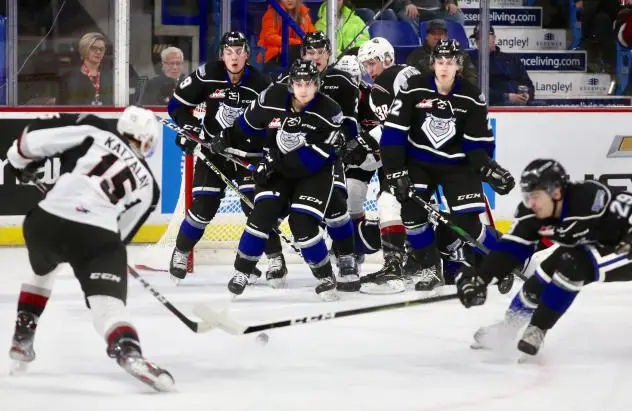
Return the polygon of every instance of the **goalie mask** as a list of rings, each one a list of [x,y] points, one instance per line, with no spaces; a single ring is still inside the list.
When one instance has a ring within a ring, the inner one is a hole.
[[[153,112],[143,108],[135,106],[129,106],[124,110],[117,123],[117,131],[128,138],[139,143],[139,149],[132,144],[132,148],[140,155],[146,158],[151,156],[154,152],[159,142],[161,135],[161,127]]]

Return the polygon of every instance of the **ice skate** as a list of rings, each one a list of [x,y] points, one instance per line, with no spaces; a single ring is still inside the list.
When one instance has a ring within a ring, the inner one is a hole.
[[[332,274],[332,276],[318,279],[319,285],[315,288],[315,292],[322,301],[327,302],[339,300],[339,296],[336,292],[336,281]]]
[[[543,343],[546,332],[547,331],[533,325],[529,325],[526,329],[521,339],[518,343],[518,350],[522,352],[531,356],[535,356],[539,351]]]
[[[386,252],[384,265],[379,271],[370,274],[361,278],[361,283],[360,292],[368,294],[390,294],[399,293],[405,291],[405,284],[402,273],[402,268],[401,253],[397,252]]]
[[[528,323],[530,316],[511,313],[506,315],[504,319],[491,325],[479,328],[475,333],[473,337],[475,341],[469,346],[473,349],[490,349],[509,348],[515,341],[518,335],[519,330]]]
[[[253,271],[251,272],[249,276],[248,285],[252,285],[256,284],[259,278],[261,277],[262,273],[257,267],[254,267]]]
[[[339,274],[337,284],[337,290],[344,292],[354,292],[359,290],[361,285],[356,258],[352,255],[341,255],[338,259]]]
[[[420,268],[417,273],[413,276],[413,280],[415,283],[415,291],[431,291],[438,287],[445,285],[443,274],[443,267],[442,260],[439,260],[439,263],[427,268]]]
[[[248,284],[249,276],[243,273],[236,271],[234,275],[231,279],[228,284],[228,290],[235,296],[241,295]]]
[[[513,286],[514,282],[514,274],[512,271],[512,273],[498,281],[497,285],[498,291],[499,289],[500,294],[506,294],[510,292]]]
[[[113,347],[108,348],[108,355],[116,360],[119,365],[127,372],[142,382],[150,386],[157,391],[162,392],[175,391],[175,381],[169,372],[163,369],[146,359],[142,357],[141,353],[133,345],[128,345],[124,344],[117,344]]]
[[[171,280],[177,285],[186,277],[187,273],[188,257],[188,253],[183,252],[174,247],[171,257],[169,271]]]
[[[272,288],[276,289],[285,287],[287,273],[288,273],[287,267],[284,258],[283,254],[279,253],[272,256],[268,256],[268,269],[266,273],[266,279],[268,283]]]
[[[26,312],[20,311],[17,316],[14,335],[12,341],[9,353],[10,358],[13,360],[11,365],[10,372],[11,375],[21,374],[27,371],[29,365],[36,357],[33,345],[37,321],[37,317],[33,314]]]

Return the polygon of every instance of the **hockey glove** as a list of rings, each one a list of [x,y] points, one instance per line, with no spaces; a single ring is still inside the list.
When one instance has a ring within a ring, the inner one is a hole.
[[[11,171],[18,180],[22,183],[39,182],[44,176],[44,172],[40,169],[45,163],[46,159],[41,159],[43,160],[36,161],[29,164],[25,167],[20,169],[15,167],[9,161],[9,167]]]
[[[482,166],[480,170],[483,181],[488,183],[496,193],[503,195],[507,194],[515,187],[515,180],[508,170],[506,170],[493,160],[490,159],[488,163]]]
[[[270,149],[264,156],[257,164],[253,173],[253,179],[257,185],[265,185],[269,180],[276,166],[280,161],[280,153],[275,149]]]
[[[225,150],[231,146],[231,142],[229,136],[228,130],[221,130],[218,135],[214,136],[211,141],[211,149],[213,153],[218,154],[223,154]]]
[[[455,282],[457,287],[457,295],[463,306],[467,308],[484,304],[487,294],[487,284],[483,278],[476,274],[474,270],[470,267],[463,267],[459,273],[456,276]]]
[[[386,183],[388,187],[390,192],[395,196],[397,200],[401,203],[405,202],[412,194],[413,185],[411,180],[408,174],[408,170],[402,170],[386,174]]]
[[[614,253],[618,254],[625,255],[628,255],[632,253],[632,229],[629,230],[623,237],[615,247]]]
[[[342,159],[344,163],[359,166],[364,162],[368,154],[379,151],[379,146],[375,140],[370,136],[366,139],[359,135],[354,139],[350,139],[345,146]]]
[[[176,145],[182,149],[185,154],[192,154],[196,147],[197,143],[179,134],[176,134]],[[190,133],[196,136],[200,136],[201,139],[205,139],[204,138],[201,127],[187,124],[182,127]]]

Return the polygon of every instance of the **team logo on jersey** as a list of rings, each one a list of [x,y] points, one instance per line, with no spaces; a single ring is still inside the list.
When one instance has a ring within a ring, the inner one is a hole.
[[[550,225],[548,226],[541,226],[538,231],[538,233],[540,236],[547,237],[553,236],[555,233],[555,226]]]
[[[268,128],[279,128],[281,127],[281,123],[280,118],[273,118],[271,122],[269,123]]]
[[[432,99],[433,106],[431,112],[426,114],[426,117],[421,127],[422,130],[436,150],[439,148],[456,135],[456,127],[454,113],[450,101],[438,99]]]
[[[289,127],[297,127],[301,122],[301,118],[299,117],[290,117],[286,119],[286,125]]]
[[[215,118],[222,127],[223,128],[227,128],[232,127],[236,119],[240,116],[243,111],[242,107],[234,107],[227,105],[222,102],[219,106],[215,116]]]
[[[225,98],[225,90],[223,89],[216,89],[214,92],[209,95],[209,98],[212,99],[221,99]]]
[[[418,108],[432,108],[432,105],[433,101],[428,99],[424,99],[417,103],[415,107]]]
[[[285,154],[297,150],[305,144],[306,137],[306,133],[302,132],[289,132],[281,129],[277,131],[276,140],[278,146],[284,155]]]

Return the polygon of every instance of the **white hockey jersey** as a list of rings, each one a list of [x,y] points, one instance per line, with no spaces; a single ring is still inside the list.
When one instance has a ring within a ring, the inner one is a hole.
[[[120,233],[121,239],[128,243],[156,206],[158,202],[160,191],[153,175],[145,160],[135,153],[124,139],[102,119],[94,115],[78,114],[63,114],[49,119],[38,119],[29,124],[7,152],[7,158],[14,167],[21,169],[42,158],[59,156],[61,160],[61,176],[39,205],[44,210],[59,217]]]

